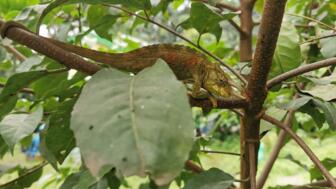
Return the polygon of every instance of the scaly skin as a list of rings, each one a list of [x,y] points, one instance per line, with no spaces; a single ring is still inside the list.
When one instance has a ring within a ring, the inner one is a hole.
[[[108,64],[115,68],[136,73],[143,69],[152,65],[160,58],[164,60],[171,68],[178,79],[184,81],[192,81],[194,82],[192,94],[195,97],[201,96],[200,89],[203,88],[209,92],[212,97],[225,97],[236,96],[233,92],[230,78],[227,75],[220,67],[220,66],[209,61],[206,56],[186,46],[170,44],[162,44],[146,46],[126,53],[107,53],[93,50],[69,44],[52,39],[44,38],[56,45],[68,51],[101,63]],[[7,30],[11,27],[19,27],[28,31],[29,31],[26,27],[17,22],[9,21],[1,28],[1,35],[4,37]],[[212,102],[216,105],[215,101]]]

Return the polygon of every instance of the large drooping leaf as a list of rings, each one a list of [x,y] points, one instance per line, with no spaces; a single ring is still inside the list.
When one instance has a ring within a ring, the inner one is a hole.
[[[317,97],[323,99],[325,101],[330,101],[336,99],[336,85],[334,84],[329,84],[327,85],[317,85],[312,88],[308,90],[304,90],[304,92],[306,92],[315,97]]]
[[[77,99],[71,99],[64,102],[58,106],[54,113],[51,114],[48,124],[48,128],[44,136],[45,144],[48,149],[53,155],[60,164],[62,164],[64,160],[71,151],[75,146],[75,139],[73,133],[70,129],[70,117],[73,106]]]
[[[43,11],[37,23],[37,30],[35,31],[39,31],[39,28],[45,16],[53,10],[58,7],[67,4],[85,3],[90,4],[119,4],[129,8],[134,8],[142,10],[144,9],[148,9],[151,7],[151,3],[150,0],[55,0],[46,7]]]
[[[304,97],[294,99],[288,103],[281,105],[279,108],[287,110],[296,110],[303,106],[311,100],[312,100],[312,97],[308,96],[302,96]]]
[[[73,110],[71,120],[71,127],[74,132],[77,144],[80,148],[86,165],[94,175],[101,175],[106,168],[114,166],[125,176],[136,174],[142,176],[149,175],[159,185],[166,184],[178,175],[185,162],[192,147],[193,139],[193,121],[189,104],[184,85],[178,81],[173,73],[165,62],[158,60],[156,64],[142,71],[135,76],[113,69],[105,69],[94,75],[84,88]]]
[[[191,28],[195,28],[199,33],[201,35],[205,33],[210,33],[216,36],[218,42],[220,38],[222,33],[222,29],[219,23],[221,21],[230,19],[237,15],[236,13],[231,13],[221,14],[217,12],[215,8],[206,4],[197,2],[195,2],[191,4],[190,17],[185,21],[181,24],[182,27],[187,29]]]
[[[334,104],[330,102],[326,102],[318,99],[314,99],[313,102],[313,103],[323,111],[327,122],[328,123],[330,128],[336,130],[336,108]]]
[[[301,53],[299,43],[299,37],[296,30],[294,25],[288,22],[284,22],[286,23],[283,23],[281,29],[277,43],[276,49],[274,54],[272,68],[271,67],[270,77],[273,77],[280,74],[293,69],[297,67],[301,64]]]
[[[310,179],[311,181],[314,180],[320,180],[324,179],[323,175],[319,169],[319,168],[315,166],[313,167],[309,170],[310,175]],[[328,158],[327,158],[322,161],[321,161],[323,165],[324,165],[327,170],[330,170],[336,167],[336,160]]]
[[[88,15],[87,17],[90,29],[93,29],[99,36],[108,40],[112,40],[112,36],[109,32],[109,31],[113,26],[119,16],[117,15],[113,15],[109,14],[109,10],[108,7],[100,5],[92,5],[88,10]]]
[[[0,123],[0,133],[5,141],[12,150],[13,150],[14,145],[22,139],[29,135],[33,133],[35,129],[38,125],[42,118],[43,111],[41,107],[40,107],[30,114],[11,114],[6,116]]]
[[[217,168],[212,168],[195,176],[191,179],[187,181],[186,186],[182,189],[227,189],[233,184],[234,180],[234,179],[230,174],[226,173],[221,170]]]
[[[336,36],[332,36],[334,37],[331,37],[323,39],[320,40],[321,50],[321,54],[326,58],[336,57]],[[322,35],[324,36],[329,35],[334,33],[327,31],[325,33],[324,31]]]

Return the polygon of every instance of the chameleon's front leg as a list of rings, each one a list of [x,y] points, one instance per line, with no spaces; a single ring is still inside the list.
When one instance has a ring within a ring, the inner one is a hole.
[[[207,91],[206,95],[203,94],[205,93],[201,91],[202,83],[199,77],[197,76],[196,76],[192,91],[192,96],[195,98],[199,98],[204,96],[208,98],[209,98],[210,102],[211,100],[212,105],[214,108],[217,107],[217,99],[208,92]]]

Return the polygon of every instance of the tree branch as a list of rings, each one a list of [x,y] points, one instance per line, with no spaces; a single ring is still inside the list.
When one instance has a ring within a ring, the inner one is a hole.
[[[272,117],[267,115],[263,115],[263,119],[279,127],[284,130],[287,134],[289,134],[294,141],[299,145],[315,165],[319,168],[321,172],[325,177],[328,181],[332,187],[332,188],[336,188],[336,182],[332,176],[329,172],[324,166],[318,158],[307,145],[296,133],[292,131],[290,127],[288,127],[284,124],[276,119]]]
[[[283,146],[287,135],[286,131],[282,130],[281,130],[278,136],[277,142],[276,143],[273,148],[268,160],[265,165],[262,171],[261,172],[259,179],[257,181],[257,189],[261,189],[263,188],[267,178],[268,178],[270,172],[279,154],[279,153]],[[289,111],[285,121],[284,126],[289,127],[290,127],[294,116],[295,111]]]
[[[222,154],[236,156],[240,156],[240,154],[239,153],[229,152],[222,151],[210,150],[201,150],[201,152],[208,153]]]
[[[240,10],[240,8],[238,7],[236,7],[232,5],[224,3],[215,3],[214,6],[220,9],[225,9],[235,12]],[[209,0],[193,0],[196,1],[200,1],[206,3],[210,3]]]
[[[308,43],[318,40],[327,38],[334,37],[336,36],[336,33],[331,34],[327,35],[326,35],[314,38],[308,40],[301,43],[302,44]]]
[[[241,157],[241,180],[250,177],[250,182],[243,183],[241,187],[243,189],[251,189],[251,181],[253,181],[256,174],[251,172],[251,168],[257,168],[257,159],[256,155],[259,147],[259,139],[260,115],[262,111],[262,106],[267,95],[266,84],[268,75],[272,64],[272,60],[281,26],[282,20],[284,13],[286,2],[286,0],[267,0],[265,3],[258,36],[255,53],[249,78],[247,88],[247,97],[250,105],[245,110],[243,118],[242,116],[241,133],[241,153],[245,155]],[[253,27],[252,15],[248,16],[248,13],[253,14],[247,11],[246,19],[244,16],[244,6],[246,10],[252,10],[255,1],[253,0],[241,0],[241,11],[242,9],[241,20],[245,20],[247,29]],[[242,43],[250,43],[251,38],[241,38],[241,47],[245,47],[247,49],[242,49],[245,53],[250,52],[249,47],[243,45]],[[249,145],[248,141],[257,141],[253,143],[255,152],[250,154]],[[251,160],[250,155],[254,155],[254,165],[250,164]],[[250,58],[251,54],[246,54],[242,58],[246,59]],[[242,23],[242,28],[244,31],[244,26]],[[247,2],[254,3],[249,5]]]
[[[311,183],[299,186],[293,186],[293,189],[310,189],[324,187],[330,187],[330,185],[329,181],[325,180],[320,180],[322,181],[318,181]],[[336,179],[335,177],[334,179]]]
[[[2,44],[2,45],[9,53],[13,54],[15,58],[22,62],[26,60],[26,57],[23,55],[13,47],[9,45],[6,45]]]
[[[304,65],[290,71],[284,73],[273,78],[267,82],[267,88],[269,89],[278,84],[279,84],[284,81],[293,77],[295,77],[304,73],[306,73],[320,68],[325,67],[332,65],[336,65],[336,58],[331,58],[327,59],[313,63]]]
[[[26,88],[24,88],[19,91],[23,93],[34,94],[34,91],[32,89]],[[5,84],[0,83],[0,87],[2,88],[5,87]]]
[[[36,51],[58,61],[59,62],[69,68],[75,69],[88,74],[93,74],[97,72],[101,67],[96,65],[88,62],[79,56],[66,51],[63,49],[57,46],[37,35],[27,30],[17,27],[9,27],[6,32],[6,37],[7,37]],[[4,21],[0,20],[0,28],[2,28],[5,23]]]
[[[286,13],[286,14],[291,16],[300,17],[314,22],[318,23],[318,24],[323,26],[329,29],[336,31],[336,28],[333,27],[328,25],[328,24],[322,22],[318,20],[307,16],[295,14],[290,13]]]
[[[21,175],[17,178],[4,184],[0,185],[0,188],[4,188],[12,186],[10,185],[15,185],[19,180],[23,179],[28,176],[32,174],[41,169],[49,163],[47,162],[43,162],[39,164],[28,170],[28,171]]]

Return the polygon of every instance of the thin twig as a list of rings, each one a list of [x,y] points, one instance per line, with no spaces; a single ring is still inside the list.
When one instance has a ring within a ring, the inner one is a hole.
[[[22,62],[26,60],[26,57],[23,55],[12,46],[8,45],[6,45],[2,44],[2,45],[9,53],[13,54],[15,58]]]
[[[301,43],[302,44],[308,43],[318,40],[327,38],[331,37],[335,37],[336,35],[336,33],[331,34],[327,35],[314,38],[308,40]]]
[[[273,124],[286,131],[286,133],[290,135],[293,140],[299,145],[315,165],[319,168],[321,172],[325,177],[333,188],[336,188],[336,182],[333,177],[330,173],[324,166],[318,158],[305,142],[290,128],[280,121],[270,116],[265,114],[262,118],[267,121]]]
[[[231,25],[241,34],[244,34],[245,33],[239,25],[231,19],[228,20]]]
[[[288,15],[292,16],[299,17],[315,22],[323,26],[324,26],[329,29],[336,31],[336,28],[333,27],[328,25],[328,24],[322,22],[318,20],[307,16],[295,14],[289,13],[285,13]]]
[[[218,3],[220,2],[216,3],[215,2],[214,6],[220,9],[225,9],[236,12],[237,11],[241,10],[240,9],[239,7],[236,7],[232,5],[224,3]],[[205,3],[209,3],[209,0],[193,0],[196,1],[200,1]]]
[[[34,94],[34,91],[31,89],[27,88],[23,88],[19,91],[21,92],[30,94]],[[1,88],[5,87],[5,84],[1,83],[0,82],[0,86]]]
[[[234,69],[224,62],[218,57],[207,50],[197,45],[197,43],[195,43],[189,39],[181,35],[172,29],[160,23],[159,23],[152,19],[149,19],[140,15],[130,11],[121,7],[116,6],[104,3],[103,5],[115,8],[116,9],[120,10],[128,14],[136,17],[151,23],[154,24],[167,31],[178,37],[187,42],[196,48],[197,48],[220,63],[222,65],[232,72],[235,76],[243,82],[243,84],[246,84],[247,82],[243,76],[239,74],[239,72]]]
[[[251,189],[256,189],[256,173],[257,171],[255,159],[256,155],[255,144],[250,142],[251,143],[248,143],[249,156],[250,172],[250,177]]]
[[[9,186],[14,185],[21,179],[23,179],[23,178],[32,174],[39,170],[48,164],[48,162],[44,161],[46,162],[43,162],[39,164],[28,170],[28,171],[21,175],[17,178],[4,184],[0,185],[0,188],[5,188]]]
[[[203,168],[202,168],[190,160],[187,160],[185,164],[186,168],[196,173],[200,173],[204,171]]]
[[[268,160],[267,161],[261,172],[260,176],[257,181],[257,189],[261,189],[263,188],[265,183],[274,164],[279,154],[279,153],[283,146],[287,133],[283,130],[281,130],[278,136],[277,142],[276,143],[273,148]],[[294,111],[289,111],[284,124],[285,125],[288,127],[290,127],[294,116]]]
[[[293,186],[293,189],[310,189],[324,187],[322,188],[326,187],[330,187],[330,183],[326,180],[321,180],[319,181],[318,181],[311,183],[299,186]],[[334,179],[336,179],[335,177]]]
[[[304,65],[297,68],[284,73],[273,78],[267,82],[267,88],[269,89],[278,84],[286,80],[300,75],[320,68],[329,66],[334,65],[336,65],[336,58],[331,58],[323,60],[317,62]]]
[[[208,153],[223,154],[236,156],[240,156],[240,154],[239,153],[229,152],[222,151],[210,150],[201,150],[201,152]]]

